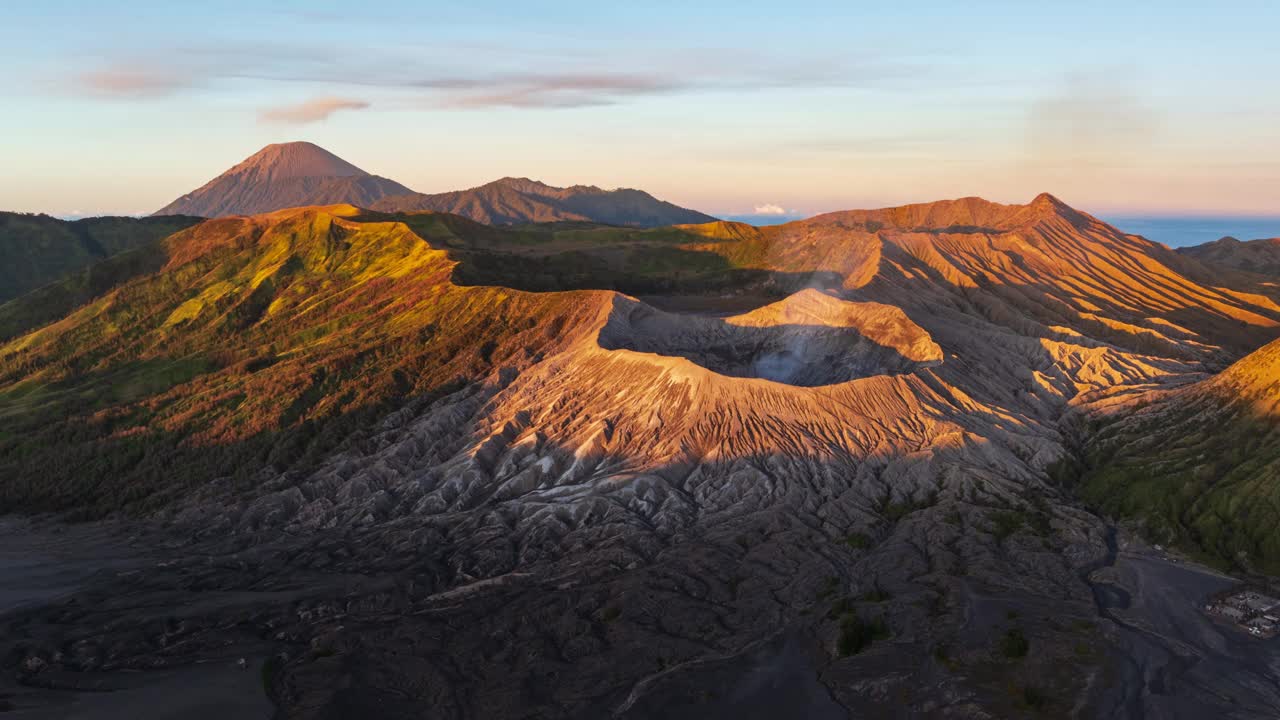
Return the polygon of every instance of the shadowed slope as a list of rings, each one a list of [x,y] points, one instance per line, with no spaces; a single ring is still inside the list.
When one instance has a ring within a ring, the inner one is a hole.
[[[1179,248],[1178,252],[1212,266],[1268,275],[1280,275],[1280,238],[1261,239],[1246,241],[1241,241],[1231,237],[1224,237],[1219,240],[1195,246]]]
[[[1157,539],[1196,551],[1217,564],[1270,573],[1280,572],[1280,464],[1280,341],[1275,341],[1243,358],[1218,375],[1160,398],[1149,406],[1108,423],[1089,446],[1083,493],[1110,512],[1140,520]]]
[[[1090,575],[1115,559],[1106,522],[1084,510],[1047,472],[1064,453],[1073,410],[1117,407],[1184,387],[1271,333],[1280,312],[1268,297],[1219,286],[1211,270],[1042,197],[1024,207],[967,201],[829,216],[764,230],[726,222],[657,230],[581,227],[500,230],[441,213],[395,216],[332,206],[205,222],[175,237],[165,265],[0,348],[0,504],[20,508],[122,509],[159,525],[156,546],[185,541],[175,562],[106,582],[98,597],[35,613],[10,636],[48,635],[45,645],[0,652],[18,665],[36,655],[60,678],[109,666],[136,669],[222,651],[238,632],[281,653],[266,681],[286,717],[325,717],[373,712],[392,717],[640,717],[669,706],[684,677],[773,678],[766,666],[782,662],[851,712],[872,717],[892,701],[917,716],[1017,716],[1029,697],[1050,697],[1048,713],[1112,716],[1111,709],[1180,706],[1206,717],[1229,704],[1215,684],[1144,679],[1153,650],[1118,643]],[[694,294],[698,312],[667,313],[605,289],[639,281]],[[156,629],[157,589],[224,602]],[[1233,707],[1275,707],[1275,687],[1234,672]],[[801,371],[786,378],[758,365],[796,332],[816,349],[793,352]],[[130,609],[115,599],[124,585],[145,589]],[[1178,661],[1203,651],[1170,641],[1167,654]],[[1019,657],[1003,652],[1006,637],[1021,638]],[[1132,693],[1105,680],[1137,677]],[[795,646],[771,662],[770,647]]]
[[[76,273],[108,257],[147,246],[172,233],[198,222],[198,217],[149,218],[103,217],[66,221],[47,216],[0,212],[0,303]]]
[[[800,386],[814,386],[840,383],[863,377],[898,374],[939,363],[942,359],[941,349],[897,308],[873,303],[848,303],[814,290],[806,290],[744,315],[721,319],[663,313],[629,299],[617,298],[608,324],[601,330],[600,346],[684,358],[721,374],[747,378],[753,377]]]

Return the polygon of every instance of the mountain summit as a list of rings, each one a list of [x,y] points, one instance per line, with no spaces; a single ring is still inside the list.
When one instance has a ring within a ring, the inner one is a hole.
[[[1228,236],[1215,241],[1189,247],[1179,248],[1177,252],[1196,259],[1211,266],[1271,275],[1280,274],[1280,238],[1269,238],[1244,241]]]
[[[300,177],[342,177],[364,175],[368,173],[315,144],[306,142],[293,142],[268,145],[230,170],[228,174],[256,173],[264,179],[284,179]]]
[[[535,222],[575,221],[627,226],[648,227],[713,222],[714,217],[660,200],[641,190],[623,188],[612,190],[583,185],[560,188],[526,178],[506,177],[472,189],[430,195],[420,194],[385,198],[375,203],[374,209],[395,212],[428,210],[453,213],[491,225],[508,225]]]
[[[314,144],[305,141],[269,145],[195,191],[181,197],[158,211],[156,215],[193,215],[207,217],[256,214],[297,206],[343,204],[368,206],[384,196],[407,194],[413,192],[396,182],[367,172]]]

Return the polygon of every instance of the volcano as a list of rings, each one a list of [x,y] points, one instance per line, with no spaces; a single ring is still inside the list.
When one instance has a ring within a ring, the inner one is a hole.
[[[386,196],[410,193],[409,189],[393,181],[366,172],[318,146],[307,142],[291,142],[269,145],[196,190],[181,197],[158,211],[154,215],[185,215],[209,217],[263,213],[291,207],[345,203],[367,206]]]
[[[21,688],[73,689],[119,672],[192,665],[236,653],[263,662],[262,679],[283,716],[651,718],[760,716],[875,717],[891,706],[918,717],[1016,717],[1042,697],[1051,715],[1209,717],[1280,704],[1260,648],[1240,646],[1196,610],[1221,577],[1162,560],[1114,516],[1142,518],[1130,491],[1151,487],[1154,464],[1185,455],[1192,478],[1213,445],[1139,444],[1156,427],[1124,421],[1218,397],[1216,414],[1196,416],[1204,434],[1244,409],[1232,397],[1272,397],[1273,350],[1237,365],[1280,334],[1280,307],[1274,287],[1181,255],[1043,194],[1022,205],[971,198],[834,213],[766,228],[715,220],[657,228],[581,223],[496,227],[448,212],[324,205],[207,220],[163,238],[146,265],[92,289],[53,319],[32,294],[0,306],[0,508],[107,522],[148,553],[135,571],[99,574],[85,590],[7,617],[1,654]],[[1208,472],[1197,486],[1178,481],[1147,493],[1194,528],[1170,535],[1189,551],[1215,527],[1228,549],[1268,558],[1274,514],[1202,505],[1183,492],[1213,484]],[[1273,499],[1267,475],[1234,486]],[[1105,473],[1117,461],[1143,472]]]
[[[567,222],[648,227],[715,221],[713,217],[660,200],[643,191],[632,189],[607,190],[582,184],[562,189],[524,178],[504,178],[476,188],[430,195],[414,192],[397,182],[366,172],[322,148],[306,141],[269,145],[191,193],[184,195],[153,214],[208,217],[261,214],[294,207],[345,204],[388,212],[438,211],[451,213],[490,225],[514,225],[530,223]]]

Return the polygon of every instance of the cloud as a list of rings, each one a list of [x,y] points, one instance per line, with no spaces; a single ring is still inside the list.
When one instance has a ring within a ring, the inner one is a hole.
[[[420,82],[423,86],[440,92],[438,106],[455,109],[471,109],[500,107],[523,108],[572,108],[614,104],[623,97],[674,92],[683,88],[682,83],[659,75],[646,75],[623,73],[602,73],[598,74],[577,74],[515,75],[469,78],[460,77],[438,78]]]
[[[742,50],[672,49],[657,56],[647,51],[564,49],[552,53],[514,48],[491,48],[482,53],[466,46],[437,46],[410,54],[390,49],[373,49],[357,55],[338,49],[305,45],[261,47],[239,44],[156,49],[153,55],[125,55],[81,74],[79,85],[98,94],[128,97],[164,96],[192,89],[225,90],[245,82],[329,87],[337,96],[359,87],[358,95],[379,92],[378,106],[458,110],[498,108],[540,109],[575,108],[617,104],[638,98],[697,92],[743,92],[824,88],[898,88],[903,78],[920,74],[922,68],[877,56],[781,58],[761,52]],[[270,108],[262,113],[263,122],[313,122],[328,116],[319,102],[312,107],[298,107],[298,114]]]
[[[776,204],[769,203],[761,205],[754,206],[754,214],[761,215],[784,215],[788,213],[784,208]]]
[[[334,97],[320,97],[295,104],[266,109],[259,113],[259,121],[268,124],[289,124],[298,125],[324,121],[337,112],[345,110],[361,110],[370,107],[369,103],[358,100]]]
[[[163,70],[126,63],[119,63],[102,68],[85,72],[78,77],[79,85],[93,93],[106,96],[129,97],[157,97],[171,94],[190,85],[190,79],[170,70]]]

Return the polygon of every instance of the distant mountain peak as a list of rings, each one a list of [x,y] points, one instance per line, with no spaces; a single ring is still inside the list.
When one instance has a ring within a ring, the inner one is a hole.
[[[429,210],[455,213],[479,222],[496,225],[567,221],[643,227],[710,222],[716,218],[660,200],[645,192],[632,189],[605,190],[592,185],[554,186],[532,178],[509,176],[466,190],[424,196],[388,179],[371,174],[314,143],[301,141],[269,144],[199,188],[174,201],[154,214],[211,217],[260,214],[293,207],[344,204],[390,212]]]
[[[265,172],[276,178],[307,177],[344,177],[368,175],[365,171],[317,145],[303,140],[285,143],[269,144],[228,171],[223,175],[254,171]]]
[[[1065,210],[1074,212],[1074,209],[1053,195],[1047,192],[1041,192],[1033,199],[1029,205],[1033,209],[1054,211],[1059,212]]]
[[[500,225],[545,222],[590,222],[625,226],[648,227],[713,222],[713,217],[660,200],[646,192],[633,189],[606,190],[592,185],[575,185],[563,188],[525,177],[508,176],[471,189],[430,195],[420,194],[385,198],[374,205],[373,209],[392,212],[437,211],[461,215],[482,223]]]
[[[979,228],[994,231],[1005,231],[1058,217],[1074,225],[1086,223],[1091,219],[1085,214],[1076,210],[1049,193],[1041,193],[1026,204],[1003,204],[973,196],[870,210],[841,211],[818,216],[811,220],[822,222],[876,223],[903,230],[915,229],[936,231],[951,228]]]
[[[181,214],[208,217],[258,214],[297,206],[347,204],[365,207],[384,197],[413,193],[410,189],[391,180],[371,174],[313,143],[299,141],[268,145],[196,190],[181,197],[154,214],[161,215]]]
[[[1268,275],[1280,275],[1280,238],[1266,238],[1243,241],[1231,236],[1226,236],[1216,240],[1193,246],[1178,248],[1177,252],[1195,259],[1207,265]]]

